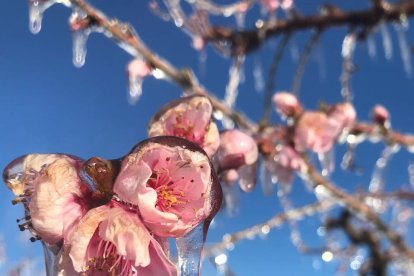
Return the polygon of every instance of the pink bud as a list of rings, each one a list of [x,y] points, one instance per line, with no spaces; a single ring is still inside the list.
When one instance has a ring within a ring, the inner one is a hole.
[[[375,105],[372,111],[372,119],[375,123],[382,124],[383,124],[389,120],[389,113],[387,109],[384,106],[380,105]]]
[[[147,63],[140,59],[133,59],[128,65],[127,69],[128,75],[133,76],[142,77],[146,77],[151,72],[150,68]]]
[[[293,94],[286,92],[278,92],[273,96],[272,100],[277,112],[281,114],[284,117],[294,116],[298,115],[302,112],[302,108],[297,98]]]
[[[258,151],[257,146],[255,142],[251,137],[237,129],[228,130],[220,134],[220,146],[217,153],[218,161],[220,166],[222,170],[231,169],[236,169],[244,165],[250,165],[256,162],[258,155]]]

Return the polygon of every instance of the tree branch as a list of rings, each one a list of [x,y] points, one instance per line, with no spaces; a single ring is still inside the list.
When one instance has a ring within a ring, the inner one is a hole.
[[[341,26],[350,26],[368,28],[383,22],[399,21],[402,15],[409,17],[414,15],[414,1],[404,1],[394,4],[382,4],[382,0],[380,5],[375,5],[368,9],[363,10],[344,12],[337,7],[331,5],[325,9],[319,15],[303,16],[297,16],[291,19],[272,21],[265,23],[251,30],[234,30],[230,28],[219,26],[211,28],[208,33],[204,36],[205,41],[215,42],[220,41],[225,41],[231,43],[233,56],[242,53],[248,53],[255,50],[260,47],[263,41],[275,36],[286,33],[312,29],[324,29]]]

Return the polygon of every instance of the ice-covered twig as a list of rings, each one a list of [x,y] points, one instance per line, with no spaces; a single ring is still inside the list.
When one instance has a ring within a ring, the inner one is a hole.
[[[228,41],[232,46],[232,52],[239,55],[241,50],[245,53],[252,52],[262,45],[265,40],[278,35],[305,30],[316,29],[326,29],[340,26],[367,27],[375,26],[383,22],[389,22],[398,21],[402,16],[411,17],[414,13],[414,1],[402,1],[394,4],[385,4],[378,7],[371,7],[363,10],[351,11],[343,11],[336,7],[320,14],[307,16],[296,16],[285,20],[269,21],[259,25],[250,30],[238,30],[221,26],[217,26],[213,28],[205,35],[204,39],[211,42],[220,41]]]
[[[312,50],[314,46],[319,40],[322,33],[322,30],[318,29],[312,35],[305,46],[298,63],[296,69],[294,77],[292,84],[292,93],[297,96],[299,94],[300,90],[302,77],[304,72],[305,66],[312,52]]]

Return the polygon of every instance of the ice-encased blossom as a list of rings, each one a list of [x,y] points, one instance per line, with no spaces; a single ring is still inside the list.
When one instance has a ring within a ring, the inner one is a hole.
[[[273,180],[279,183],[284,184],[289,184],[293,181],[294,173],[297,172],[302,172],[306,171],[307,166],[302,158],[298,152],[292,147],[288,145],[280,145],[276,146],[277,152],[272,158],[265,160],[266,169],[271,173]]]
[[[82,160],[72,156],[61,154],[31,154],[19,158],[11,162],[6,168],[3,174],[5,181],[8,185],[18,196],[15,201],[24,203],[25,207],[25,216],[28,221],[21,225],[22,230],[27,228],[38,238],[51,245],[60,243],[62,241],[66,243],[71,233],[83,215],[91,208],[104,204],[105,200],[103,195],[94,194],[93,190],[82,179],[79,173],[83,164]]]
[[[155,234],[162,237],[182,237],[197,225],[217,212],[221,203],[221,190],[211,164],[207,156],[201,148],[195,144],[183,139],[175,137],[154,137],[138,144],[135,148],[122,162],[120,172],[114,184],[114,191],[121,201],[137,206],[139,214],[146,226]]]
[[[123,206],[113,203],[112,206],[106,205],[95,208],[89,211],[82,219],[73,234],[68,248],[70,257],[75,271],[87,275],[102,275],[99,273],[106,273],[112,275],[167,275],[177,275],[177,270],[174,264],[167,257],[158,243],[145,227],[135,212],[125,210]]]
[[[294,139],[295,149],[300,152],[302,152],[309,149],[317,153],[323,153],[331,149],[336,138],[339,133],[338,126],[335,121],[330,120],[326,114],[321,112],[313,111],[305,111],[299,118],[296,127],[295,126]]]
[[[239,178],[240,186],[244,191],[250,191],[254,188],[256,181],[256,164],[258,157],[258,149],[255,140],[250,136],[237,129],[230,130],[226,130],[220,134],[220,145],[215,157],[215,161],[218,165],[219,171],[224,173],[224,177],[223,180],[229,177],[229,173],[233,175],[230,179],[235,177]],[[237,172],[237,176],[233,173]]]
[[[216,125],[212,119],[212,106],[208,98],[203,96],[195,95],[193,96],[185,97],[172,102],[163,107],[152,119],[149,125],[149,129],[148,133],[149,137],[160,136],[175,136],[183,138],[195,143],[204,149],[209,156],[213,156],[219,145],[219,133]]]
[[[336,104],[331,107],[328,112],[328,117],[330,121],[334,124],[336,124],[338,128],[338,132],[341,132],[343,129],[351,127],[355,122],[356,118],[356,112],[352,104],[347,102],[344,103]]]
[[[300,115],[303,109],[296,96],[290,93],[286,92],[277,92],[272,98],[272,102],[276,109],[276,111],[284,117],[288,117],[292,116],[294,117]]]

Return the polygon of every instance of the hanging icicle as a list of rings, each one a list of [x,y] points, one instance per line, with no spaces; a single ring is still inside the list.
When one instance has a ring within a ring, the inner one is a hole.
[[[398,41],[399,45],[401,59],[403,63],[404,71],[409,78],[412,74],[412,70],[411,51],[407,41],[406,34],[406,32],[408,28],[408,22],[402,22],[399,24],[394,25],[394,28],[397,34]],[[407,20],[406,18],[405,21]]]
[[[69,20],[69,25],[72,31],[72,35],[73,45],[72,49],[73,51],[73,62],[74,66],[78,68],[82,67],[85,63],[86,56],[87,50],[86,46],[88,38],[91,32],[91,27],[90,20],[84,12],[79,9],[74,9]]]
[[[265,80],[264,80],[262,64],[260,59],[257,55],[254,60],[253,67],[253,74],[255,90],[259,93],[263,92],[265,85]]]
[[[245,56],[239,56],[235,58],[235,59],[229,70],[229,80],[227,86],[226,85],[225,97],[224,101],[228,107],[234,107],[238,94],[238,88],[241,81],[243,77],[242,76],[242,71],[245,58]]]
[[[140,57],[137,57],[129,63],[127,69],[129,85],[128,94],[128,101],[131,105],[136,104],[140,97],[142,93],[142,85],[144,78],[148,76],[151,72],[150,68],[146,62]]]
[[[385,184],[385,171],[392,156],[394,154],[401,148],[397,145],[388,145],[382,152],[380,158],[376,162],[375,166],[368,189],[370,193],[380,193],[383,191]],[[380,213],[384,212],[386,207],[385,205],[385,201],[379,198],[375,197],[368,197],[366,200],[368,205],[370,205],[375,211]]]
[[[369,55],[371,59],[375,59],[377,55],[377,50],[375,42],[373,35],[369,35],[366,40],[367,44],[368,54]]]
[[[352,97],[352,93],[351,86],[350,82],[351,76],[354,70],[353,57],[356,45],[356,35],[354,32],[350,32],[349,34],[345,36],[342,46],[342,55],[343,61],[342,68],[341,81],[342,87],[341,94],[345,101],[351,101]]]
[[[42,21],[44,12],[51,6],[56,2],[52,0],[29,0],[29,28],[32,33],[35,34],[39,33],[41,29],[42,25]]]
[[[334,170],[335,164],[335,160],[334,149],[332,148],[326,152],[320,153],[319,152],[318,157],[321,167],[321,174],[324,176],[329,176]]]
[[[392,58],[393,54],[393,49],[392,40],[390,36],[388,28],[386,24],[387,23],[383,23],[381,24],[380,25],[380,30],[382,38],[382,42],[386,59],[390,60]]]

